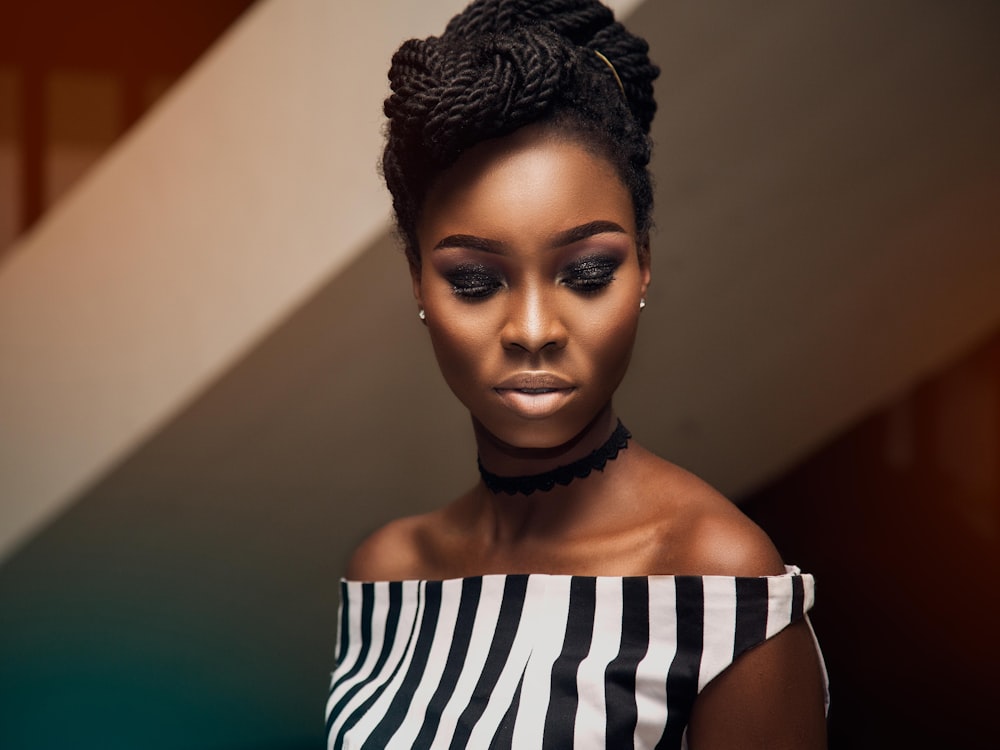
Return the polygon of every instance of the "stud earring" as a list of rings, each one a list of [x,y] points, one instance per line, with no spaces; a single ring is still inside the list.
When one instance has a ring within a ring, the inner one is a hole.
[[[644,298],[640,298],[639,308],[640,310],[644,309],[646,305],[646,302]]]
[[[426,314],[423,308],[421,308],[418,312],[418,316],[421,321],[426,321]]]

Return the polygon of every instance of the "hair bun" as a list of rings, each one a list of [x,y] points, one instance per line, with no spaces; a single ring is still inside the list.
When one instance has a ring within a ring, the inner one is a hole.
[[[463,148],[484,132],[510,132],[531,121],[554,102],[573,63],[570,51],[560,39],[546,29],[521,27],[508,32],[465,40],[445,37],[423,41],[413,40],[405,43],[394,58],[389,78],[393,94],[386,103],[385,114],[408,130],[407,140],[428,150],[434,160],[446,163],[454,159]]]
[[[648,167],[650,154],[649,127],[656,109],[651,86],[659,71],[648,59],[648,45],[615,21],[612,11],[596,0],[476,0],[449,23],[441,36],[406,41],[393,56],[389,74],[391,92],[383,107],[388,119],[381,171],[392,194],[397,223],[413,267],[420,267],[416,233],[417,220],[431,183],[465,151],[484,140],[501,137],[535,122],[547,122],[571,132],[603,153],[614,164],[634,200],[637,232],[644,235],[651,222],[652,191]],[[600,52],[612,65],[620,83],[595,52]]]
[[[445,30],[445,35],[456,34],[467,38],[474,35],[504,32],[522,26],[545,26],[557,35],[567,39],[576,46],[587,46],[587,41],[602,28],[614,23],[613,11],[596,0],[476,0],[451,20]]]
[[[660,71],[648,58],[648,43],[632,34],[615,20],[613,11],[597,0],[476,0],[451,20],[445,30],[444,38],[469,41],[478,36],[508,33],[515,29],[528,27],[545,28],[571,46],[596,50],[610,60],[622,82],[630,110],[647,134],[656,111],[652,85]]]

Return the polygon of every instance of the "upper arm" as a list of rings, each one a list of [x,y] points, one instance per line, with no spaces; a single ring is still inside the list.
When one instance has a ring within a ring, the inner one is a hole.
[[[695,702],[688,728],[688,739],[690,750],[820,750],[826,747],[825,684],[813,635],[806,621],[800,619],[769,639],[743,653],[701,691]],[[767,576],[785,574],[783,561],[767,535],[740,511],[725,500],[722,504],[706,497],[703,512],[692,526],[688,564],[696,573],[732,576]]]
[[[812,634],[807,623],[801,619],[766,641],[744,653],[705,687],[696,699],[688,729],[688,739],[691,750],[821,750],[826,748],[825,691],[822,673]]]

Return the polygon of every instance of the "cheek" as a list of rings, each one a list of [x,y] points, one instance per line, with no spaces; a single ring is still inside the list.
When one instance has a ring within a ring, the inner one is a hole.
[[[589,320],[582,321],[578,329],[578,341],[581,348],[585,351],[597,377],[604,381],[605,386],[616,387],[623,377],[628,366],[637,332],[639,318],[638,309],[633,310],[631,305],[625,306],[619,305],[611,309],[588,316]]]
[[[425,276],[422,282],[422,296],[427,318],[426,323],[434,351],[440,367],[447,378],[449,369],[468,367],[470,354],[482,340],[484,331],[475,316],[464,315],[460,303],[452,292],[449,284],[425,261]]]
[[[473,316],[454,315],[445,315],[443,320],[439,318],[428,326],[433,349],[441,371],[448,385],[459,395],[472,383],[476,381],[481,366],[486,359],[486,343],[490,337],[488,327]]]

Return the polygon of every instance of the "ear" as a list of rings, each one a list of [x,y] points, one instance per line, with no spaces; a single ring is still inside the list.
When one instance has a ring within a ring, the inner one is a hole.
[[[640,246],[638,254],[640,273],[640,294],[641,298],[645,298],[651,281],[651,255],[648,236],[646,237]]]
[[[411,262],[410,261],[409,267],[411,278],[412,289],[414,297],[420,310],[424,308],[422,297],[421,280],[421,270],[419,266]]]

